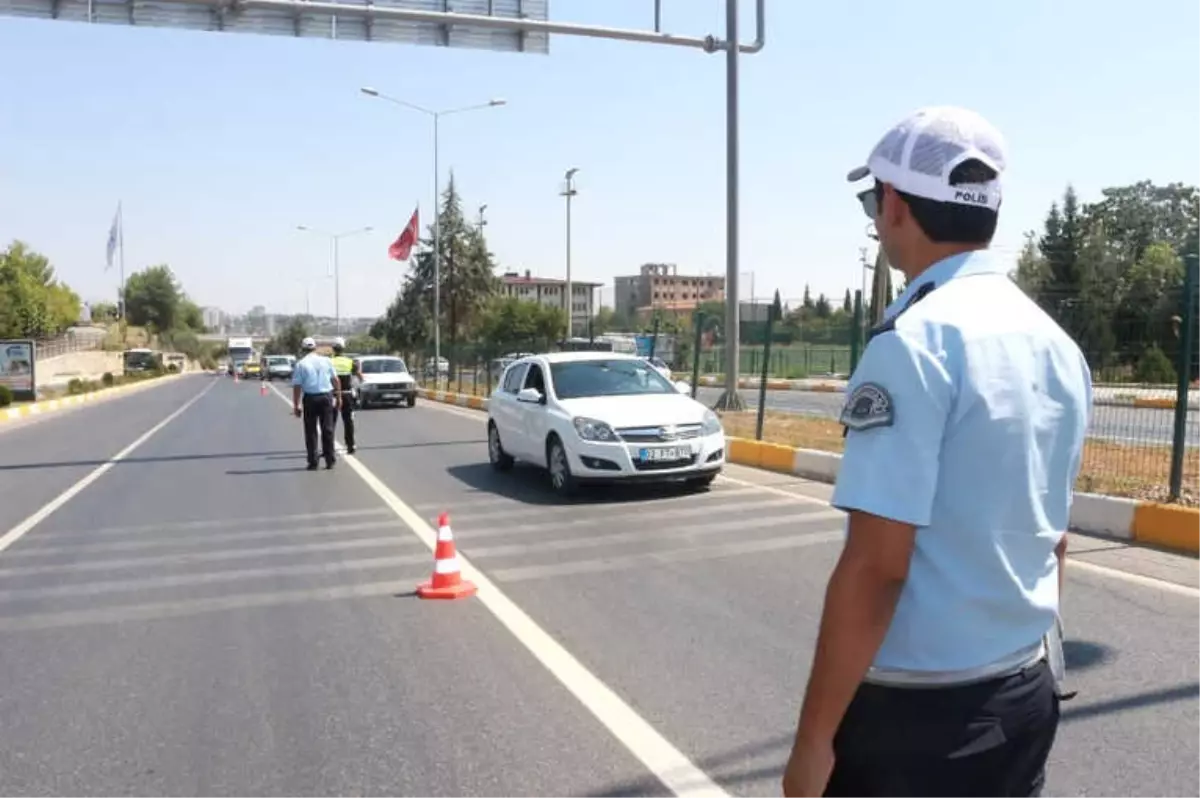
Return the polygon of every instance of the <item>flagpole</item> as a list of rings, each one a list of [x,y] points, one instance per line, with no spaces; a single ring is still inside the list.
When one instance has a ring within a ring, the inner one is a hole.
[[[121,322],[125,322],[126,318],[126,300],[124,292],[125,288],[125,271],[124,248],[123,225],[123,210],[122,203],[119,199],[118,210],[118,239],[119,261],[119,302],[120,318]]]

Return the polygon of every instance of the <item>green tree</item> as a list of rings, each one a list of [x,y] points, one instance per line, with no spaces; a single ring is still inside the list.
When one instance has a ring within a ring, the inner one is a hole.
[[[566,314],[561,308],[499,295],[491,298],[476,316],[471,332],[475,340],[480,343],[480,355],[489,359],[514,351],[541,351],[549,348],[554,341],[561,337],[566,323]]]
[[[449,347],[447,354],[450,359],[456,358],[458,343],[472,326],[475,318],[489,298],[497,291],[499,283],[494,272],[494,261],[480,229],[467,223],[462,212],[461,199],[452,173],[439,210],[440,232],[440,282],[438,286],[442,329]],[[434,287],[434,260],[432,229],[430,238],[423,240],[415,258],[411,278],[411,287],[406,285],[406,289],[414,291],[419,298],[432,308]]]
[[[65,285],[56,280],[53,268],[47,258],[19,241],[14,241],[8,248],[0,252],[0,337],[44,337],[60,333],[79,319],[80,299]]]
[[[178,306],[177,322],[179,326],[195,332],[205,332],[202,311],[198,305],[186,297],[182,297]]]
[[[853,302],[850,289],[846,289],[842,305],[842,311],[849,314],[853,312]]]
[[[809,285],[806,283],[805,285],[802,302],[802,310],[805,316],[810,315],[815,308],[815,304],[812,298]]]
[[[432,294],[426,292],[413,276],[408,276],[401,290],[389,305],[384,314],[370,329],[370,336],[386,341],[391,349],[402,353],[407,357],[424,348],[432,338]]]
[[[1139,262],[1147,249],[1156,243],[1165,243],[1180,255],[1186,253],[1189,239],[1197,233],[1197,208],[1200,198],[1197,188],[1179,183],[1157,186],[1150,181],[1142,181],[1132,185],[1102,189],[1102,201],[1087,206],[1086,213],[1090,223],[1102,225],[1105,236],[1119,250],[1122,257],[1131,263]]]
[[[126,282],[125,295],[126,316],[129,322],[135,325],[148,327],[155,332],[164,332],[173,329],[180,317],[180,308],[183,296],[179,286],[170,268],[165,264],[151,267],[129,276]]]
[[[97,302],[90,306],[92,320],[97,323],[101,323],[113,321],[117,320],[118,310],[116,303],[106,302]]]
[[[291,317],[273,338],[269,340],[264,349],[265,354],[276,355],[299,355],[301,348],[301,344],[304,338],[308,337],[310,333],[304,319],[297,317]]]
[[[346,351],[361,354],[385,354],[388,350],[387,341],[383,338],[377,338],[369,334],[365,335],[360,335],[349,338],[346,343]]]
[[[592,320],[592,334],[596,336],[602,335],[608,332],[620,329],[617,324],[617,316],[613,309],[606,306],[601,306]]]
[[[832,307],[828,298],[822,292],[814,304],[814,312],[816,317],[820,319],[828,319],[832,314]]]

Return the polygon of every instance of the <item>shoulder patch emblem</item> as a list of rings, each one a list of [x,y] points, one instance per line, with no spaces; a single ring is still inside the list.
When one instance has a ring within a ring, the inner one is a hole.
[[[867,382],[858,386],[850,393],[840,414],[839,421],[849,430],[861,431],[880,427],[891,426],[894,422],[894,406],[890,395],[884,387],[876,383]]]

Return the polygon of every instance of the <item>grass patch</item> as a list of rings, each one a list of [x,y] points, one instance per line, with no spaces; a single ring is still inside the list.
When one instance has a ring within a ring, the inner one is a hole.
[[[1083,462],[1076,488],[1082,491],[1135,498],[1148,501],[1167,501],[1171,450],[1170,446],[1119,443],[1089,439],[1085,445]],[[843,448],[842,426],[833,419],[795,414],[767,412],[764,419],[763,440],[801,448],[841,453]],[[1200,505],[1200,460],[1195,449],[1189,449],[1184,461],[1184,476],[1181,503],[1191,506]],[[722,418],[727,436],[755,439],[756,414],[752,412],[724,413]]]

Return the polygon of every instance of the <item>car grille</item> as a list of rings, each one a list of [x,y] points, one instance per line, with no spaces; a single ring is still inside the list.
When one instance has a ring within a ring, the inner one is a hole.
[[[408,383],[372,383],[374,389],[380,391],[400,391],[408,389],[409,385]]]
[[[701,424],[672,425],[622,428],[615,430],[622,441],[633,443],[658,443],[682,440],[693,439],[701,436],[702,428]]]

